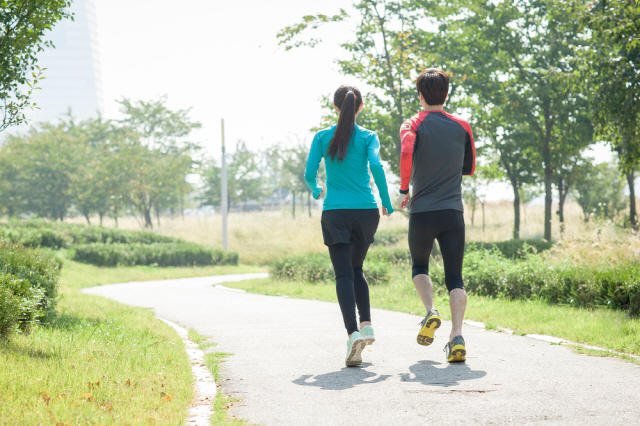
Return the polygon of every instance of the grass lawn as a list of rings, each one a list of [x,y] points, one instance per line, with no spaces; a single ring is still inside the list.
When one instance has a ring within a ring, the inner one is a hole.
[[[54,324],[38,327],[29,335],[14,335],[10,341],[0,343],[0,425],[71,425],[181,425],[185,422],[188,405],[193,396],[193,380],[188,359],[181,340],[171,328],[157,319],[146,309],[134,308],[99,297],[78,293],[81,288],[110,283],[131,281],[253,272],[261,272],[263,268],[236,266],[185,268],[126,267],[118,268],[101,268],[66,260],[62,270],[59,309],[60,314]]]
[[[540,301],[511,301],[470,295],[465,319],[483,322],[490,328],[503,327],[509,328],[520,334],[547,334],[572,341],[601,347],[635,355],[640,354],[640,319],[629,319],[626,313],[603,308],[595,309],[584,309],[555,305],[549,305]],[[269,278],[230,283],[224,285],[256,293],[274,295],[287,295],[292,297],[336,302],[335,285],[282,281],[277,281]],[[424,309],[408,276],[404,278],[396,277],[388,284],[370,286],[371,307],[420,315],[425,315]],[[443,319],[450,319],[447,294],[440,294],[434,301]]]

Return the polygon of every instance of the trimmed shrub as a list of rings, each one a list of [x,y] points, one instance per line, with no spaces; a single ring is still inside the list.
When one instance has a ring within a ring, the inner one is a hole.
[[[470,242],[465,245],[465,252],[469,252],[481,250],[489,250],[496,249],[506,257],[511,259],[518,258],[524,258],[529,253],[538,253],[551,248],[553,244],[545,240],[538,239],[518,240],[511,240],[490,243],[476,242]]]
[[[94,243],[74,246],[75,253],[74,260],[99,266],[124,266],[143,265],[166,266],[195,266],[218,265],[238,265],[238,254],[234,252],[226,252],[222,250],[209,248],[191,243],[123,244],[119,243],[109,244]]]
[[[45,292],[41,289],[32,287],[28,281],[11,274],[0,274],[0,338],[5,338],[18,328],[26,332],[30,331],[37,320],[45,314],[40,307],[40,302]]]
[[[42,313],[43,320],[48,321],[55,317],[55,307],[57,302],[58,288],[58,281],[60,270],[57,264],[53,259],[38,251],[18,245],[8,244],[0,241],[0,274],[7,275],[13,275],[24,282],[28,283],[31,288],[38,290],[38,300],[36,306]],[[25,297],[31,297],[29,292],[20,290],[19,293]],[[26,317],[26,321],[32,320]],[[36,292],[31,295],[35,297]],[[18,288],[14,286],[14,290]]]
[[[406,239],[408,230],[405,228],[397,228],[393,229],[378,230],[375,235],[375,239],[372,246],[388,246],[393,245],[404,239],[402,238]]]
[[[69,224],[39,220],[20,221],[13,220],[5,224],[0,224],[0,237],[9,242],[16,244],[20,243],[26,246],[37,247],[45,247],[54,249],[67,248],[74,244],[81,244],[100,243],[104,244],[123,243],[129,244],[138,243],[143,244],[181,242],[175,238],[159,235],[151,232],[127,231],[96,226]]]
[[[323,282],[330,283],[335,281],[335,274],[328,253],[309,253],[304,255],[287,258],[274,264],[271,271],[272,275],[275,279],[283,280],[317,282]],[[387,261],[380,261],[380,257],[373,256],[369,253],[363,267],[368,284],[374,285],[388,282],[389,276],[389,265]]]
[[[550,264],[541,256],[529,255],[524,259],[516,260],[507,259],[495,248],[493,251],[483,250],[469,252],[465,256],[463,272],[465,287],[471,293],[492,297],[504,297],[510,299],[541,299],[552,304],[565,304],[577,307],[594,307],[599,306],[628,311],[630,316],[640,316],[640,264],[617,265],[613,266],[607,264],[595,265],[577,265],[569,261]],[[440,285],[444,286],[444,276],[441,263],[435,263],[431,279]]]

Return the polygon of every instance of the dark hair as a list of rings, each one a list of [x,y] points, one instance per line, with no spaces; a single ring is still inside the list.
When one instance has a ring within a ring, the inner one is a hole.
[[[443,105],[447,96],[449,88],[449,77],[442,69],[430,68],[421,72],[416,81],[417,90],[421,93],[427,105]]]
[[[362,97],[360,92],[356,86],[342,85],[336,91],[334,95],[334,105],[340,110],[338,122],[335,131],[328,148],[327,153],[334,161],[336,154],[339,160],[343,160],[346,156],[348,145],[351,139],[355,126],[355,121],[356,115],[362,103]]]

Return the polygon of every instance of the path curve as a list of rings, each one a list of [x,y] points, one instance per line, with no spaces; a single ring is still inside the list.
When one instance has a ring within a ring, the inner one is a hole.
[[[362,368],[345,368],[343,362],[346,338],[337,303],[258,295],[226,290],[215,284],[265,276],[258,273],[107,285],[86,289],[85,293],[103,296],[129,305],[153,308],[156,315],[213,338],[219,344],[214,350],[234,353],[222,366],[223,392],[242,400],[230,411],[234,415],[265,426],[286,425],[421,425],[428,424],[499,425],[506,424],[523,425],[556,424],[561,425],[640,424],[640,366],[611,358],[598,358],[575,354],[568,348],[525,337],[493,332],[467,326],[463,328],[469,357],[465,364],[447,365],[442,350],[450,330],[450,322],[444,321],[432,346],[422,347],[414,343],[420,316],[373,309],[372,314],[377,341],[364,352]]]

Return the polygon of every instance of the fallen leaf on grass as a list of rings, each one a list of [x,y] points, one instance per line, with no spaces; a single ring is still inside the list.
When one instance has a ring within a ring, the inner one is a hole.
[[[82,393],[81,395],[81,399],[91,402],[95,398],[93,398],[91,393]]]
[[[42,394],[42,398],[45,404],[48,405],[51,399],[49,394],[45,392],[45,393]]]

